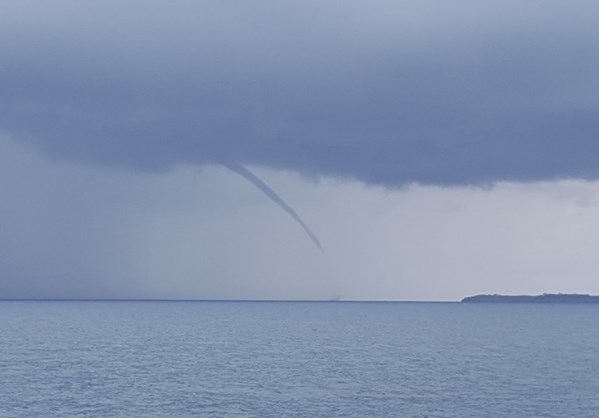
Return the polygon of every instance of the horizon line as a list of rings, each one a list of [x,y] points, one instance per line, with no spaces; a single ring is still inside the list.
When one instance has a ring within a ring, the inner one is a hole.
[[[330,303],[334,302],[345,303],[460,303],[460,300],[389,300],[367,299],[184,299],[152,298],[0,298],[0,302],[37,302],[109,302],[262,302],[266,303],[271,302],[285,302],[298,303],[307,302]]]

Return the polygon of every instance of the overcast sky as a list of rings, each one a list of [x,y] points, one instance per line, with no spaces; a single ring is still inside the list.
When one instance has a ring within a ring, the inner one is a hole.
[[[599,95],[599,3],[595,1],[352,1],[146,1],[32,1],[0,2],[0,298],[184,298],[454,300],[473,293],[521,293],[568,292],[599,293]],[[245,166],[278,193],[291,216],[242,175]],[[322,253],[292,216],[297,213],[324,246]]]

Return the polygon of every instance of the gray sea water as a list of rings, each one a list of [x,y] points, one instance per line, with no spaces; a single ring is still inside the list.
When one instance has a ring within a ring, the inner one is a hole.
[[[0,417],[185,417],[190,416],[249,417],[599,417],[599,306],[585,305],[415,303],[223,302],[52,302],[0,301]]]

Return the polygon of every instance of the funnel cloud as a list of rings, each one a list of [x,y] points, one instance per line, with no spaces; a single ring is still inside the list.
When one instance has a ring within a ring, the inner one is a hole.
[[[243,177],[259,189],[270,199],[281,208],[298,223],[317,247],[323,252],[324,252],[322,245],[317,237],[306,224],[293,208],[288,205],[279,195],[262,180],[244,166],[234,163],[222,163],[220,164]]]

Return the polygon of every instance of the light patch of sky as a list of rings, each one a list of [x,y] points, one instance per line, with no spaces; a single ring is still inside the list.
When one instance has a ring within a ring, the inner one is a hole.
[[[50,159],[6,136],[0,137],[0,185],[3,197],[0,207],[0,297],[79,298],[288,299],[456,300],[473,293],[599,292],[598,274],[599,228],[598,206],[599,183],[574,180],[522,184],[501,182],[490,188],[413,186],[394,190],[334,179],[308,180],[295,173],[254,167],[255,171],[297,210],[322,241],[325,251],[322,255],[293,221],[244,179],[221,167],[180,167],[160,175],[95,168]]]

